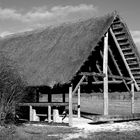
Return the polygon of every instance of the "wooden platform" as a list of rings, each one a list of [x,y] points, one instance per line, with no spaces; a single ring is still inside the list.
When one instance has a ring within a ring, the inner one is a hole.
[[[135,114],[123,115],[106,115],[108,116],[100,115],[82,115],[83,117],[93,120],[93,123],[104,122],[114,122],[125,121],[140,120],[140,113]]]

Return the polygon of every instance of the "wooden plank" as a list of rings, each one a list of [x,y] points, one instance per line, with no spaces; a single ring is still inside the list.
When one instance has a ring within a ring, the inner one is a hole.
[[[51,107],[52,106],[48,105],[48,121],[50,124],[51,120]]]
[[[109,52],[115,66],[120,76],[123,77],[123,76],[116,61],[110,48],[109,47]],[[123,80],[124,84],[129,92],[130,92],[130,90],[124,78]]]
[[[111,28],[110,27],[110,32],[112,36],[119,51],[122,58],[127,69],[130,76],[134,82],[136,89],[139,90],[139,86],[138,86],[136,81],[135,80],[135,79],[132,74],[127,62],[120,47],[113,32]]]
[[[80,108],[80,87],[79,85],[78,92],[78,118],[82,117],[81,116],[81,114],[80,111],[81,113]]]
[[[108,115],[108,33],[106,33],[104,39],[104,48],[103,63],[103,73],[106,75],[103,80],[104,82],[103,86],[104,88],[104,115]]]
[[[134,114],[134,83],[135,82],[131,83],[131,113]]]
[[[18,106],[28,106],[41,107],[55,106],[69,106],[67,105],[70,103],[66,102],[65,103],[59,102],[45,103],[47,102],[43,103],[19,103]]]
[[[47,114],[35,114],[38,116],[47,117]]]
[[[73,116],[72,109],[72,87],[69,87],[69,126],[72,126],[73,122],[72,121],[73,117],[72,119]]]
[[[136,120],[140,120],[140,113],[135,114],[137,113],[133,114],[121,115],[110,115],[106,116],[98,115],[82,115],[83,117],[93,120],[93,123],[102,122],[111,122],[116,121],[114,122],[121,121],[125,121]]]

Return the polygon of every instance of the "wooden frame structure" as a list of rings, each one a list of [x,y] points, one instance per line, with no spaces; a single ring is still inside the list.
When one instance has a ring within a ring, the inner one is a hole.
[[[108,94],[108,84],[111,83],[121,83],[118,81],[108,81],[108,78],[119,79],[121,79],[124,84],[129,92],[131,91],[131,113],[134,114],[134,95],[135,89],[134,87],[135,85],[137,90],[138,88],[136,82],[134,78],[124,57],[114,36],[112,30],[110,29],[109,31],[113,37],[113,38],[115,41],[116,46],[117,46],[120,53],[122,57],[127,68],[130,75],[130,77],[127,77],[123,76],[115,60],[114,59],[111,49],[109,48],[108,39],[108,32],[105,34],[104,39],[104,44],[103,67],[103,73],[87,72],[83,72],[79,74],[83,75],[83,76],[77,85],[73,93],[77,90],[77,87],[84,83],[87,84],[87,82],[83,82],[85,78],[85,76],[89,76],[91,75],[97,77],[101,77],[103,78],[103,82],[100,81],[92,82],[92,84],[103,84],[104,89],[103,94],[104,92],[104,110],[103,114],[106,116],[107,115],[109,115],[109,110],[108,105],[109,107]],[[108,62],[108,53],[110,54],[114,64],[119,74],[119,76],[113,75],[108,75],[108,69],[109,71]],[[131,82],[129,82],[131,85],[131,90],[129,89],[128,84],[126,81],[127,80]],[[68,111],[72,112],[72,110],[70,111],[71,107],[68,109],[70,110]],[[70,124],[72,124],[72,122],[70,121]],[[70,116],[70,120],[71,120],[72,120],[71,118]],[[71,92],[70,93],[71,95]],[[79,96],[78,97],[79,99]]]

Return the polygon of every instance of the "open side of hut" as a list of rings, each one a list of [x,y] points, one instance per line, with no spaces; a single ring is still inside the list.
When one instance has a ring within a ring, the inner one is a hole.
[[[10,36],[4,38],[0,40],[0,48],[2,53],[17,64],[17,69],[22,76],[25,77],[29,87],[37,87],[41,91],[47,93],[68,93],[68,88],[70,84],[73,84],[74,92],[78,86],[81,86],[81,90],[85,92],[103,92],[104,90],[112,92],[113,91],[130,91],[131,87],[130,83],[134,83],[135,89],[138,92],[140,88],[140,57],[137,49],[134,43],[127,26],[122,18],[115,12],[102,17],[93,18],[83,21],[72,23],[68,23],[57,26],[48,27],[43,29]]]

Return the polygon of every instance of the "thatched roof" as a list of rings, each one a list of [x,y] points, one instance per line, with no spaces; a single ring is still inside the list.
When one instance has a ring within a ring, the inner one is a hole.
[[[42,30],[35,31],[29,32],[19,35],[13,35],[0,40],[0,48],[8,58],[17,63],[20,68],[19,70],[21,74],[25,77],[27,81],[30,86],[37,86],[42,85],[53,86],[59,83],[61,84],[70,82],[75,75],[91,53],[94,48],[110,26],[114,18],[115,14],[108,14],[107,16],[101,17],[92,18],[88,20],[76,22],[77,23],[69,23],[60,25],[56,27],[48,27]]]

